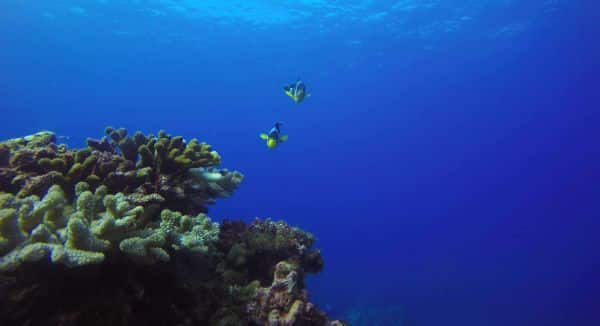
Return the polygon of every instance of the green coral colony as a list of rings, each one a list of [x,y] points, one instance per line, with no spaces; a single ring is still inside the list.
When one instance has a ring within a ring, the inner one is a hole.
[[[46,300],[64,300],[73,284],[56,285],[57,280],[70,278],[79,270],[84,271],[98,266],[109,271],[113,268],[129,270],[129,279],[148,291],[133,291],[128,296],[115,288],[124,301],[113,307],[117,325],[148,324],[147,317],[121,307],[139,305],[158,285],[137,274],[141,270],[161,270],[162,275],[178,275],[172,287],[161,291],[180,291],[194,304],[167,304],[164,311],[157,309],[154,324],[203,325],[342,325],[337,321],[331,321],[308,301],[303,282],[303,274],[320,272],[323,264],[319,251],[312,249],[314,239],[311,235],[284,223],[258,219],[250,224],[226,220],[220,224],[212,222],[207,215],[207,206],[219,198],[229,197],[245,178],[240,172],[217,168],[222,158],[207,144],[194,139],[188,141],[161,131],[156,135],[145,135],[139,132],[130,137],[125,129],[108,127],[101,139],[88,139],[86,149],[70,149],[58,143],[55,134],[46,130],[30,136],[0,142],[0,277],[13,281],[0,281],[0,289],[9,294],[0,296],[0,323],[13,325],[42,323],[57,326],[66,314],[80,322],[92,323],[85,318],[112,309],[93,303],[74,311],[57,304],[53,309],[44,308],[45,314],[23,314],[18,308],[25,304],[34,308],[40,296],[29,290],[33,284],[45,291]],[[98,295],[98,302],[106,302],[106,297]],[[192,256],[202,263],[189,263]],[[115,294],[105,289],[107,298]],[[50,282],[44,274],[54,275]],[[208,291],[214,295],[199,295]]]

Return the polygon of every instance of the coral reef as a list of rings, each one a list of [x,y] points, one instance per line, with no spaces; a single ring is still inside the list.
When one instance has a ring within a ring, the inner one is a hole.
[[[257,257],[248,256],[244,266],[236,265],[235,273],[246,274],[238,279],[228,278],[223,267],[230,253],[221,251],[218,247],[203,244],[196,250],[178,250],[177,246],[162,246],[171,258],[167,260],[154,260],[152,266],[144,259],[138,259],[127,248],[106,253],[102,262],[70,268],[62,264],[53,264],[43,260],[22,263],[17,270],[0,273],[0,324],[7,325],[258,325],[340,325],[344,323],[329,320],[326,315],[308,300],[308,293],[303,283],[303,275],[307,270],[306,260],[299,257],[315,251],[307,247],[303,253],[289,245],[274,246],[265,242],[255,242]],[[197,245],[192,224],[207,229],[206,219],[199,223],[190,223],[194,218],[169,211],[163,211],[162,228],[171,234],[160,240],[132,240],[133,252],[144,253],[138,257],[154,257],[148,250],[161,247],[163,241],[183,244],[189,241]],[[243,231],[243,236],[227,237],[229,248],[248,246],[247,240],[264,234],[251,226],[275,223],[270,221],[255,220],[250,226],[240,221],[229,221],[227,228],[232,235],[231,226]],[[284,258],[272,265],[252,265],[275,261],[274,257],[262,259],[258,257],[273,255]],[[279,222],[280,229],[301,231]],[[224,241],[222,235],[224,231],[221,224],[218,242]],[[288,238],[284,242],[293,243],[294,239]]]
[[[0,143],[0,190],[15,194],[21,198],[33,195],[41,196],[53,185],[60,185],[71,200],[74,195],[74,188],[77,183],[83,181],[88,183],[93,190],[101,185],[106,186],[109,193],[123,193],[130,196],[135,203],[143,206],[154,205],[194,215],[207,212],[206,205],[214,203],[217,198],[229,197],[244,179],[240,172],[214,168],[222,162],[220,156],[207,144],[193,139],[187,143],[181,136],[171,136],[160,130],[157,136],[137,132],[130,138],[125,129],[106,127],[106,136],[99,140],[87,139],[88,148],[72,150],[63,145],[56,145],[56,137],[53,133],[46,131],[22,138],[11,139]]]
[[[312,235],[281,221],[255,219],[251,222],[225,220],[220,224],[214,223],[204,214],[206,207],[218,198],[229,197],[244,178],[240,172],[214,168],[222,159],[206,144],[159,132],[157,136],[136,133],[130,137],[125,129],[108,128],[100,140],[88,139],[88,148],[73,150],[57,144],[55,135],[47,131],[21,138],[0,142],[0,325],[7,325],[281,325],[344,325],[338,321],[330,321],[327,316],[309,301],[304,279],[305,273],[317,273],[324,267],[320,252],[313,248],[315,239]]]

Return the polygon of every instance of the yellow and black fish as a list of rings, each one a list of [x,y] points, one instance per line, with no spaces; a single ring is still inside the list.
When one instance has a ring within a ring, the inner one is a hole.
[[[289,136],[285,135],[281,135],[280,126],[281,128],[282,123],[280,122],[276,122],[274,126],[271,129],[268,134],[264,133],[260,133],[260,138],[266,141],[266,144],[269,149],[273,149],[277,147],[279,143],[281,143],[287,140]]]
[[[302,102],[305,98],[310,96],[310,95],[307,91],[306,86],[302,80],[298,79],[296,82],[285,86],[283,88],[286,95],[287,95],[294,100],[294,102],[298,103]]]

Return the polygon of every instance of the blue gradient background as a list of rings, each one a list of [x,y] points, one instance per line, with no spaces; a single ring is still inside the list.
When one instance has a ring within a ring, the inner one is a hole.
[[[280,218],[314,233],[326,260],[325,272],[309,278],[312,299],[332,315],[363,325],[600,325],[600,156],[599,137],[600,7],[581,1],[399,1],[403,9],[391,9],[395,1],[247,1],[243,9],[225,1],[208,15],[201,1],[106,1],[2,2],[0,6],[0,138],[17,137],[45,128],[69,137],[68,144],[83,147],[85,136],[100,137],[106,124],[152,133],[160,129],[210,142],[223,158],[223,167],[241,170],[247,177],[235,196],[210,208],[213,219],[267,217]],[[269,152],[257,135],[281,119],[290,141]],[[298,106],[283,94],[281,86],[302,76],[313,96]]]

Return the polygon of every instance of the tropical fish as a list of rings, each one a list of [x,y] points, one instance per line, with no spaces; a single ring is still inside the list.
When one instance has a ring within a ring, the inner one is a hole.
[[[277,147],[279,143],[281,143],[287,140],[288,139],[288,135],[281,135],[281,131],[280,129],[282,124],[284,124],[280,122],[276,122],[267,135],[267,133],[262,133],[260,134],[260,138],[266,141],[266,144],[269,149],[273,149]]]
[[[305,98],[310,96],[306,89],[306,86],[302,80],[298,79],[296,82],[285,86],[283,88],[286,95],[287,95],[294,100],[294,102],[298,103],[302,102]]]

